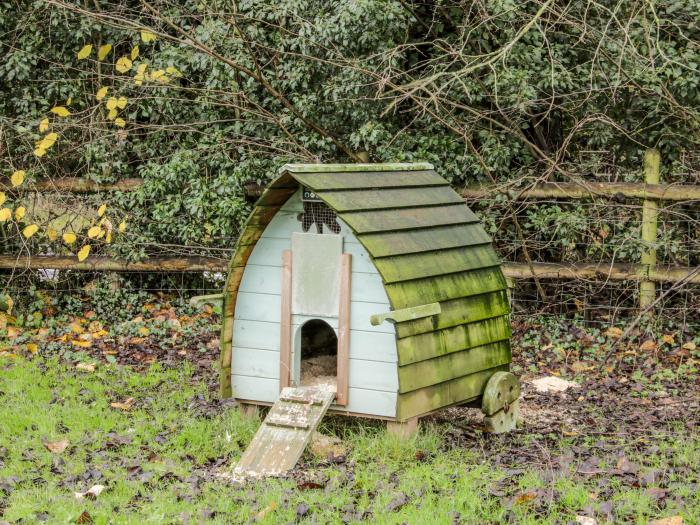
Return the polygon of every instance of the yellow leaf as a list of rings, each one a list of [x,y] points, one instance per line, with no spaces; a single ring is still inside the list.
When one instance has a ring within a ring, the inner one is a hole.
[[[72,232],[65,232],[62,236],[64,243],[69,245],[74,243],[76,240],[76,235]]]
[[[98,226],[94,226],[89,229],[87,234],[89,238],[93,239],[97,237],[101,231],[101,228]]]
[[[143,81],[145,78],[145,73],[148,66],[148,64],[142,63],[137,68],[137,72],[134,78],[136,86],[137,85],[142,85]]]
[[[70,115],[71,114],[69,110],[63,106],[57,106],[49,110],[53,113],[59,116],[60,117],[66,117]]]
[[[176,68],[172,66],[170,66],[166,68],[166,72],[171,75],[179,77],[182,76],[181,72]]]
[[[51,228],[50,227],[47,231],[47,236],[50,241],[54,241],[57,239],[58,233],[55,229]]]
[[[22,232],[25,238],[29,238],[35,234],[38,230],[39,229],[38,225],[34,224],[25,227]]]
[[[47,134],[37,146],[38,148],[47,149],[53,146],[57,139],[58,138],[58,134],[54,132]]]
[[[13,186],[14,187],[20,186],[23,182],[25,178],[26,172],[23,170],[17,170],[12,174],[10,179]]]
[[[126,221],[124,220],[119,224],[118,229],[119,232],[122,233],[126,230]]]
[[[159,81],[163,81],[163,77],[165,77],[165,71],[161,69],[152,72],[150,77],[154,80]]]
[[[0,222],[4,222],[11,218],[12,213],[10,208],[1,208],[0,211]]]
[[[109,87],[101,87],[97,92],[95,96],[96,100],[100,101],[107,95]]]
[[[115,66],[118,72],[125,73],[131,70],[133,64],[131,60],[126,56],[121,56],[117,61]]]
[[[72,97],[68,97],[68,99],[66,101],[66,105],[71,105],[72,103]]]
[[[25,207],[19,206],[15,211],[15,217],[17,221],[21,220],[25,215],[26,211]]]
[[[89,254],[90,250],[90,245],[84,245],[77,254],[78,260],[81,262],[87,258]]]
[[[35,343],[27,343],[27,348],[30,353],[35,354],[38,352],[38,345]]]
[[[34,154],[38,157],[41,157],[45,155],[46,154],[46,150],[38,147],[34,150]]]
[[[112,48],[112,44],[105,44],[100,47],[98,51],[98,59],[100,60],[104,60],[104,58],[108,55]]]
[[[6,196],[4,192],[0,191],[0,205],[2,205],[6,200]]]
[[[112,110],[116,109],[118,101],[115,97],[111,97],[107,100],[106,104],[106,108],[111,111]]]
[[[148,30],[141,30],[141,39],[144,43],[148,43],[156,40],[156,35],[151,32]]]
[[[117,101],[116,105],[119,109],[123,109],[126,107],[127,103],[127,98],[125,97],[119,97],[119,98]]]
[[[87,348],[91,346],[91,341],[85,340],[73,340],[72,339],[71,344],[78,347]]]
[[[116,109],[111,109],[113,110],[110,110],[107,116],[108,120],[114,120],[118,114]]]
[[[107,207],[107,205],[106,204],[102,204],[98,209],[98,216],[101,217],[105,214]]]
[[[116,118],[114,122],[116,126],[121,127],[125,127],[125,123],[124,119],[120,118]]]
[[[138,57],[139,53],[139,47],[137,44],[131,51],[130,56],[132,61],[137,59],[136,58]]]
[[[108,231],[106,235],[105,241],[107,244],[111,244],[112,240],[112,236],[111,231]]]
[[[82,60],[86,58],[91,54],[92,50],[92,46],[93,45],[89,44],[83,47],[77,54],[77,59]]]
[[[138,333],[143,336],[147,336],[150,334],[150,330],[146,327],[143,326],[138,329]]]
[[[39,127],[39,131],[43,133],[44,132],[48,129],[49,125],[49,119],[47,118],[45,118],[40,122]]]

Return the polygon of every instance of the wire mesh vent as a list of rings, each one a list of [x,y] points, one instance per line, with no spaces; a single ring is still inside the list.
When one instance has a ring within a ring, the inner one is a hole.
[[[298,220],[302,223],[302,228],[304,232],[308,232],[312,225],[315,225],[317,233],[324,233],[324,226],[334,234],[340,233],[341,228],[337,221],[337,216],[325,203],[313,202],[303,202],[304,212],[297,216]]]
[[[337,221],[337,217],[334,211],[330,209],[327,205],[312,192],[306,189],[303,190],[302,197],[304,212],[299,214],[297,218],[301,224],[304,232],[308,232],[311,226],[315,224],[316,232],[320,234],[324,233],[324,226],[334,234],[340,233],[341,228]]]

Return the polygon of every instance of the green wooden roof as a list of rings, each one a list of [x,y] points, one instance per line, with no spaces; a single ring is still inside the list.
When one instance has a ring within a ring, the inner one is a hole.
[[[280,169],[280,176],[270,184],[259,200],[239,240],[231,266],[225,297],[224,326],[228,317],[232,326],[235,297],[245,263],[267,224],[301,184],[314,192],[352,229],[360,243],[366,248],[383,280],[393,310],[440,302],[442,311],[439,315],[396,324],[399,370],[399,420],[444,406],[477,398],[492,372],[507,368],[510,361],[510,331],[507,286],[490,239],[474,214],[447,182],[435,172],[430,164],[411,164],[289,164]],[[232,330],[223,327],[222,344],[230,343]]]

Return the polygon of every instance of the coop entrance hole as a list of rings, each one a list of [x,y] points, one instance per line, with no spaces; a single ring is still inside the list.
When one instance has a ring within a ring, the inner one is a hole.
[[[337,363],[338,343],[337,336],[333,328],[323,320],[314,319],[308,321],[301,327],[300,362],[300,384],[304,386],[316,386],[332,391],[337,391]]]

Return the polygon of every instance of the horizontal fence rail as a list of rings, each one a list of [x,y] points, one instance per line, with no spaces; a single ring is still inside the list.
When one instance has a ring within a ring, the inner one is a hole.
[[[515,187],[507,185],[483,185],[467,186],[459,191],[466,200],[492,198],[496,195],[506,195],[515,200],[522,200],[544,198],[581,199],[603,197],[619,197],[673,201],[689,201],[700,200],[700,185],[658,184],[574,181],[575,182],[540,182],[524,187]],[[48,191],[58,191],[70,193],[91,193],[115,191],[134,191],[143,185],[143,179],[135,178],[123,179],[114,183],[104,184],[97,183],[80,178],[65,177],[52,180],[41,180],[28,185],[25,191],[43,192]],[[248,197],[258,197],[265,187],[256,185],[247,185],[243,188]],[[2,189],[11,189],[6,184],[0,183]]]
[[[651,272],[645,266],[625,263],[533,263],[531,268],[527,263],[509,262],[502,262],[502,269],[505,276],[514,279],[530,279],[534,275],[542,279],[589,279],[623,281],[628,280],[640,281],[700,283],[700,267],[682,267],[658,266]],[[36,270],[40,269],[125,272],[223,272],[228,270],[228,260],[201,256],[177,257],[152,257],[137,262],[133,262],[102,256],[92,256],[79,263],[74,257],[64,256],[38,256],[24,257],[0,256],[0,269],[25,269]]]
[[[628,198],[648,199],[674,201],[687,201],[700,200],[700,186],[692,185],[673,185],[630,183],[600,182],[581,182],[540,182],[528,187],[518,189],[506,186],[501,187],[487,186],[470,186],[461,190],[461,195],[468,199],[480,199],[491,198],[496,194],[508,195],[512,200],[522,200],[544,198],[580,199],[603,197],[607,198],[620,196]]]

